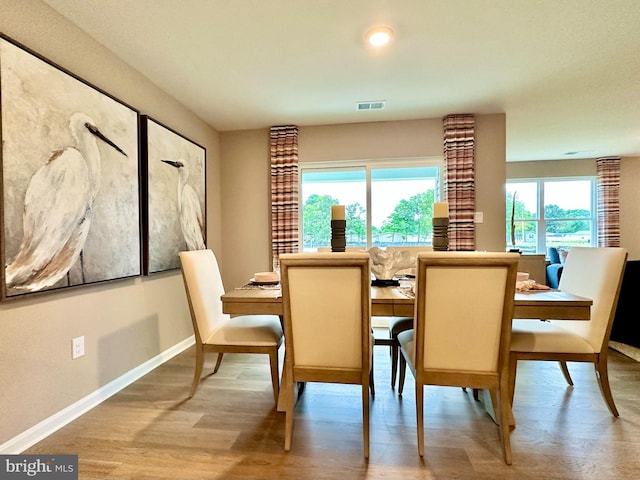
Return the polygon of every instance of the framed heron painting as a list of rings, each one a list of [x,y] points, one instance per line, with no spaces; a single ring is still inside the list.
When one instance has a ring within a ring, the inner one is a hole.
[[[1,174],[1,254],[5,274],[0,275],[2,300],[6,300],[32,294],[141,275],[141,244],[138,112],[101,90],[4,36],[0,36],[0,83],[2,87],[1,122],[0,134],[2,143],[0,156]]]
[[[146,180],[143,189],[143,194],[148,200],[143,214],[145,221],[144,238],[145,252],[144,269],[145,275],[179,268],[178,251],[206,249],[206,149],[150,117],[142,115],[141,119],[143,170],[143,176]]]

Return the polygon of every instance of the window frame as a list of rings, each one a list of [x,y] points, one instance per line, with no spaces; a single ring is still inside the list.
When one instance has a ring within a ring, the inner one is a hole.
[[[542,177],[524,178],[510,178],[506,180],[506,184],[515,183],[535,183],[537,195],[537,214],[536,218],[514,218],[515,222],[522,221],[531,222],[535,222],[537,231],[536,246],[536,253],[547,253],[547,247],[546,243],[547,233],[546,229],[548,221],[557,221],[576,220],[568,218],[561,218],[545,219],[545,207],[544,184],[554,182],[583,181],[589,181],[591,184],[591,203],[590,208],[591,216],[587,220],[592,223],[592,227],[590,241],[590,246],[597,246],[597,240],[598,219],[597,208],[597,180],[596,176],[583,176]],[[511,221],[507,213],[505,225]],[[507,197],[507,189],[505,184],[505,202]]]
[[[303,212],[302,191],[303,171],[322,172],[332,172],[342,170],[365,170],[366,199],[366,224],[367,228],[366,239],[366,249],[371,248],[373,238],[372,227],[372,211],[371,186],[372,170],[377,169],[409,168],[414,167],[437,167],[439,173],[436,180],[435,197],[437,202],[442,200],[444,193],[444,157],[438,156],[429,156],[416,158],[396,158],[349,160],[333,160],[314,162],[302,162],[298,164],[299,171],[298,190],[300,194],[300,206],[298,214],[299,245],[304,249],[303,234]]]

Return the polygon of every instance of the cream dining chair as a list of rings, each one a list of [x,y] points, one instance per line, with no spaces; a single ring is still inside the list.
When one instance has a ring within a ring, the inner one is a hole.
[[[391,358],[391,387],[395,389],[398,368],[399,354],[399,350],[400,346],[398,340],[398,334],[402,332],[413,328],[413,317],[389,317],[388,324],[389,338]],[[422,252],[433,251],[432,246],[399,246],[395,247],[391,246],[387,247],[386,250],[408,250],[413,257],[417,257],[417,254]],[[406,269],[399,272],[397,275],[411,274],[411,269]]]
[[[559,290],[592,299],[591,317],[589,321],[568,321],[556,320],[548,321],[514,320],[511,346],[510,367],[510,394],[512,403],[515,390],[517,364],[520,360],[558,361],[568,384],[573,385],[566,362],[593,362],[602,395],[612,415],[619,415],[613,399],[608,379],[607,360],[608,344],[627,255],[626,249],[613,247],[605,248],[572,247],[567,257],[559,285]]]
[[[194,376],[189,396],[191,398],[195,393],[198,386],[203,368],[205,352],[218,352],[218,357],[213,373],[217,373],[224,353],[245,353],[268,354],[270,359],[272,388],[275,401],[278,401],[279,387],[278,351],[283,339],[283,331],[278,315],[245,315],[232,317],[222,312],[221,295],[225,293],[218,265],[213,252],[208,250],[183,251],[179,253],[183,278],[193,325],[196,343],[196,362]]]
[[[424,456],[424,385],[467,387],[489,390],[499,429],[503,458],[508,465],[512,460],[509,423],[511,416],[508,375],[510,338],[518,255],[511,253],[435,252],[418,254],[415,290],[414,328],[400,333],[398,339],[401,347],[399,393],[402,394],[407,363],[415,378],[415,396],[419,455]]]
[[[370,262],[368,253],[338,253],[284,254],[280,257],[285,339],[285,369],[283,386],[285,398],[285,450],[289,451],[292,443],[294,414],[294,383],[299,382],[309,382],[357,384],[362,386],[362,401],[364,456],[369,458],[369,395],[373,337],[371,332],[370,307]]]

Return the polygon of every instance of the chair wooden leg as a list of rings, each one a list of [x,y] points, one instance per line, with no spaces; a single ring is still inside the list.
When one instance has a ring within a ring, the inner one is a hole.
[[[512,353],[509,360],[509,379],[508,377],[509,387],[508,392],[510,404],[513,408],[513,403],[515,391],[515,387],[517,368],[517,357]]]
[[[569,386],[573,386],[574,384],[570,375],[567,365],[565,361],[559,361],[560,367],[564,377]]]
[[[601,355],[598,356],[598,361],[593,364],[595,368],[599,386],[603,397],[612,415],[618,418],[619,414],[615,405],[610,387],[608,376],[607,359]]]
[[[274,399],[277,405],[278,400],[279,390],[279,368],[278,351],[277,347],[273,347],[275,348],[269,353],[271,374],[272,387],[273,391]]]
[[[367,460],[369,458],[370,448],[370,412],[369,389],[367,385],[363,385],[362,392],[362,400],[363,422],[363,436],[364,456]]]
[[[203,368],[204,362],[204,352],[198,343],[196,346],[196,358],[194,376],[192,383],[191,390],[190,388],[189,398],[192,398],[195,393],[198,386]]]
[[[369,386],[372,398],[373,397],[375,397],[375,393],[374,376],[373,368],[372,368],[369,373]]]
[[[213,374],[217,373],[220,367],[223,357],[224,354],[221,352],[219,352],[217,357],[216,364],[214,368]]]
[[[420,384],[416,380],[416,393],[415,397],[416,405],[417,431],[418,452],[421,457],[425,456],[424,455],[424,386]]]
[[[500,438],[504,460],[507,465],[512,465],[512,456],[510,438],[510,424],[513,417],[511,409],[508,393],[509,388],[508,381],[501,380],[499,391],[497,393],[497,397],[496,405],[498,409],[496,412],[496,417],[499,421],[499,428]],[[495,396],[492,393],[492,398]]]
[[[399,348],[397,344],[397,340],[395,340],[396,344],[390,346],[391,352],[391,388],[394,389],[395,387],[397,375],[398,365],[398,354]]]
[[[285,390],[285,410],[286,414],[285,419],[285,437],[284,450],[289,452],[291,448],[293,427],[295,402],[294,401],[294,383],[291,375],[287,375],[287,382],[283,387]]]
[[[374,373],[374,356],[372,353],[371,358],[371,367],[369,373],[369,385],[370,391],[372,396],[375,397]]]
[[[406,360],[402,354],[400,354],[399,357],[399,370],[398,391],[398,395],[402,395],[405,380],[406,370]]]

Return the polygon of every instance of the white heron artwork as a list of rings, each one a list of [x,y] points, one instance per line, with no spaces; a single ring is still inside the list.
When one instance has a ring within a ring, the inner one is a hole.
[[[187,250],[200,250],[206,248],[204,240],[204,221],[199,198],[195,189],[188,183],[189,173],[188,168],[183,161],[161,160],[163,162],[170,165],[178,170],[178,208],[180,224]]]
[[[101,182],[101,156],[97,141],[102,141],[126,157],[126,153],[99,131],[92,118],[83,113],[75,113],[70,116],[69,127],[75,144],[55,149],[44,165],[39,168],[31,178],[25,195],[23,217],[23,236],[17,255],[5,268],[5,280],[7,288],[25,292],[38,291],[54,285],[66,275],[79,259],[84,282],[84,273],[82,269],[82,251],[91,226],[93,204],[99,191]]]

